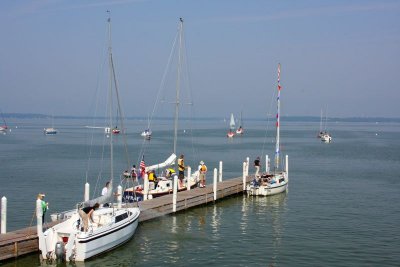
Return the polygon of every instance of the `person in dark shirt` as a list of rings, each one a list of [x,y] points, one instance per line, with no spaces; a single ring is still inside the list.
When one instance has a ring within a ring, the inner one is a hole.
[[[254,162],[254,166],[256,170],[255,177],[257,179],[261,176],[259,175],[260,167],[260,157],[259,158],[258,156]]]
[[[90,206],[79,209],[79,214],[81,217],[83,221],[84,227],[84,231],[87,232],[88,228],[88,224],[89,218],[92,223],[94,223],[93,218],[92,216],[94,211],[99,208],[99,203],[97,203],[93,206]]]

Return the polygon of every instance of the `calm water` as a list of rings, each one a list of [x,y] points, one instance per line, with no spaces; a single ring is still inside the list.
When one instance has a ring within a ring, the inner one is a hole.
[[[323,144],[315,137],[320,123],[300,122],[282,122],[282,148],[289,156],[290,187],[287,193],[265,198],[240,195],[219,201],[214,205],[200,207],[140,224],[133,239],[121,247],[77,266],[280,266],[400,266],[400,125],[395,123],[331,123],[329,127],[333,135],[333,144]],[[60,132],[55,136],[44,136],[41,131],[49,122],[38,120],[8,120],[13,127],[11,134],[0,135],[0,195],[8,198],[8,231],[35,224],[34,207],[37,193],[44,192],[50,204],[49,213],[69,209],[82,199],[86,173],[93,195],[97,195],[108,178],[109,162],[101,163],[103,144],[108,142],[101,130],[96,130],[93,140],[84,125],[91,124],[83,120],[56,120],[56,127]],[[274,147],[271,128],[265,140],[265,128],[262,122],[245,122],[245,136],[231,140],[225,139],[228,122],[202,121],[191,127],[188,122],[183,123],[178,145],[178,153],[185,153],[187,165],[196,166],[200,160],[204,160],[210,170],[207,183],[211,183],[211,173],[221,159],[224,163],[224,179],[241,176],[242,163],[247,156],[252,160],[263,154],[273,155]],[[141,150],[145,151],[147,165],[165,160],[172,150],[170,121],[161,121],[153,128],[154,138],[144,146],[139,134],[145,127],[145,121],[127,121],[129,157],[136,163],[140,160],[138,155]],[[123,137],[115,139],[116,149],[115,174],[129,167],[123,157]],[[40,266],[37,255],[30,255],[0,266]],[[103,170],[102,176],[97,183],[97,170]]]

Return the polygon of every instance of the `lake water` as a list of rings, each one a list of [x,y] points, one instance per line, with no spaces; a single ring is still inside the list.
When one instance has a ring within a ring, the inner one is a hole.
[[[329,129],[333,137],[332,144],[323,144],[316,137],[320,122],[282,122],[281,133],[283,153],[289,155],[290,186],[287,193],[269,197],[250,197],[239,195],[210,204],[140,224],[132,240],[120,247],[77,266],[400,266],[400,123],[330,123]],[[48,121],[38,120],[8,119],[13,131],[9,134],[0,136],[0,195],[8,198],[8,231],[35,225],[34,210],[36,195],[42,191],[50,203],[49,213],[70,209],[83,198],[84,182],[90,182],[92,195],[98,195],[105,182],[109,179],[109,163],[101,158],[109,159],[108,150],[102,153],[103,147],[108,141],[101,129],[96,129],[92,139],[91,130],[83,127],[92,123],[82,119],[56,119],[55,123],[60,133],[54,136],[44,136],[41,130],[48,125]],[[207,183],[212,183],[212,170],[218,167],[219,161],[223,161],[224,179],[239,177],[242,172],[242,163],[248,156],[252,162],[256,156],[273,155],[274,150],[273,129],[266,131],[263,121],[245,121],[245,136],[229,140],[225,137],[228,122],[203,120],[193,123],[183,121],[179,135],[177,154],[185,153],[186,165],[197,166],[200,160],[204,160],[209,169]],[[139,134],[145,127],[146,121],[128,120],[126,125],[129,162],[124,159],[123,136],[115,137],[115,173],[116,177],[133,162],[138,165],[141,151],[145,152],[145,160],[148,165],[164,161],[172,152],[172,121],[158,121],[153,128],[153,139],[149,142],[142,139]],[[0,265],[5,266],[40,266],[38,255],[30,255]],[[98,170],[102,171],[101,179],[97,179]]]

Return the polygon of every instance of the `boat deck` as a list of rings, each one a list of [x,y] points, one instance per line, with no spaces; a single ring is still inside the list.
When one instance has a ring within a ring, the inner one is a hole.
[[[19,256],[39,251],[38,250],[38,241],[36,225],[35,226],[22,229],[4,234],[0,234],[0,261],[19,257]],[[176,212],[183,211],[193,207],[215,203],[214,199],[213,184],[209,184],[204,188],[197,188],[186,191],[179,192],[177,195]],[[173,213],[173,195],[171,194],[138,203],[141,211],[139,222],[142,222]],[[239,178],[228,179],[224,181],[217,183],[217,201],[226,197],[238,194],[243,192],[243,177],[237,177]],[[51,227],[59,222],[52,222],[44,225],[46,227]],[[246,182],[249,182],[254,177],[248,176]],[[131,204],[127,204],[127,206],[132,206],[137,204],[135,203]]]

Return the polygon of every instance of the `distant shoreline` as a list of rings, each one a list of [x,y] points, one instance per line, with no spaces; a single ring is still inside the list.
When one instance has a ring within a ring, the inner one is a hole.
[[[347,122],[400,122],[400,118],[374,117],[328,117],[328,121]],[[54,116],[43,114],[29,113],[3,113],[4,118],[34,119],[48,119]],[[314,122],[320,122],[320,116],[282,116],[281,119],[283,121],[291,121]],[[66,119],[93,119],[93,117],[87,116],[71,116],[66,115],[62,116],[55,116],[53,118]],[[224,117],[196,117],[195,120],[203,121],[206,120],[217,121],[224,120]],[[266,118],[249,117],[244,119],[247,121],[264,121],[268,119]],[[147,117],[135,116],[137,117],[127,117],[126,120],[147,120]],[[173,117],[154,117],[153,120],[173,120]],[[181,117],[182,120],[190,120],[193,118],[185,117]],[[268,120],[273,120],[275,116],[271,116]],[[96,117],[96,119],[104,119],[104,117]]]

